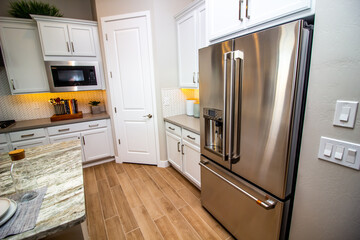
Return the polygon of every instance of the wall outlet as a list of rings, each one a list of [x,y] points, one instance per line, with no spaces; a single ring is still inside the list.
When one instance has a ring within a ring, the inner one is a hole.
[[[318,158],[324,160],[358,170],[360,170],[360,144],[353,143],[324,137],[321,137],[318,155]]]

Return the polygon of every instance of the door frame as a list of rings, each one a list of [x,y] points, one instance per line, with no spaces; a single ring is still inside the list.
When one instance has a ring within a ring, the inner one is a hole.
[[[102,39],[103,61],[104,68],[106,73],[105,78],[106,84],[109,88],[107,89],[108,107],[112,111],[109,111],[113,128],[113,140],[115,148],[115,161],[118,163],[122,163],[121,157],[119,155],[119,144],[118,139],[120,139],[119,133],[115,130],[119,128],[117,121],[114,121],[116,115],[115,110],[113,103],[116,102],[112,99],[110,79],[110,73],[107,67],[105,52],[105,45],[104,43],[106,38],[103,26],[108,22],[112,21],[123,20],[133,18],[145,17],[146,21],[147,29],[147,33],[149,53],[150,80],[152,96],[152,100],[153,112],[154,112],[153,117],[155,136],[155,146],[156,158],[157,166],[162,167],[166,166],[160,166],[161,163],[160,158],[159,137],[158,124],[158,114],[156,102],[156,98],[154,70],[154,64],[152,36],[152,29],[151,22],[150,11],[141,11],[137,12],[130,13],[111,16],[101,17],[100,20],[101,35]]]

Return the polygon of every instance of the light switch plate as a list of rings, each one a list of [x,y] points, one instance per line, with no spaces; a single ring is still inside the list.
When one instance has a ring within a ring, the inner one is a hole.
[[[325,137],[321,137],[320,142],[319,150],[318,154],[318,158],[324,160],[334,163],[358,170],[360,170],[360,144],[353,143]],[[332,145],[334,150],[332,154],[331,153],[329,157],[324,154],[327,145],[329,146],[330,144]],[[335,158],[336,154],[341,148],[344,148],[343,153],[340,160]]]
[[[346,101],[338,100],[336,103],[335,113],[334,116],[333,125],[338,126],[350,128],[354,128],[356,117],[358,105],[358,102],[352,101]]]

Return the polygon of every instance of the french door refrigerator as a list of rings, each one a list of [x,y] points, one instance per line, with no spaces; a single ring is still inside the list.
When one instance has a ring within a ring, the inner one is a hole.
[[[312,35],[312,26],[301,20],[279,26],[213,45],[199,50],[199,62],[201,122],[201,201],[203,206],[226,228],[238,239],[287,239],[294,192],[297,163],[299,155],[301,134],[306,92]]]

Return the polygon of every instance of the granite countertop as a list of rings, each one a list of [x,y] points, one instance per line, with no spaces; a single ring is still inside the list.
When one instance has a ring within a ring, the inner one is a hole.
[[[55,126],[60,125],[76,123],[95,120],[103,119],[107,119],[111,117],[105,112],[102,113],[98,114],[83,114],[83,118],[72,119],[59,121],[52,122],[50,121],[50,117],[48,118],[35,119],[31,120],[18,121],[14,124],[4,129],[0,129],[0,133],[5,133],[19,131],[24,130],[28,130],[38,128]]]
[[[166,121],[179,126],[183,128],[198,134],[200,134],[200,119],[185,115],[186,114],[181,114],[183,115],[178,115],[164,118],[164,121]]]
[[[85,204],[83,182],[82,166],[81,147],[80,140],[57,143],[26,149],[25,153],[27,161],[31,161],[32,171],[35,171],[38,181],[38,188],[47,183],[47,191],[40,209],[35,228],[23,233],[8,237],[7,239],[39,239],[73,226],[79,224],[85,220]],[[10,174],[11,159],[6,152],[0,155],[0,195],[4,196],[15,193]]]

